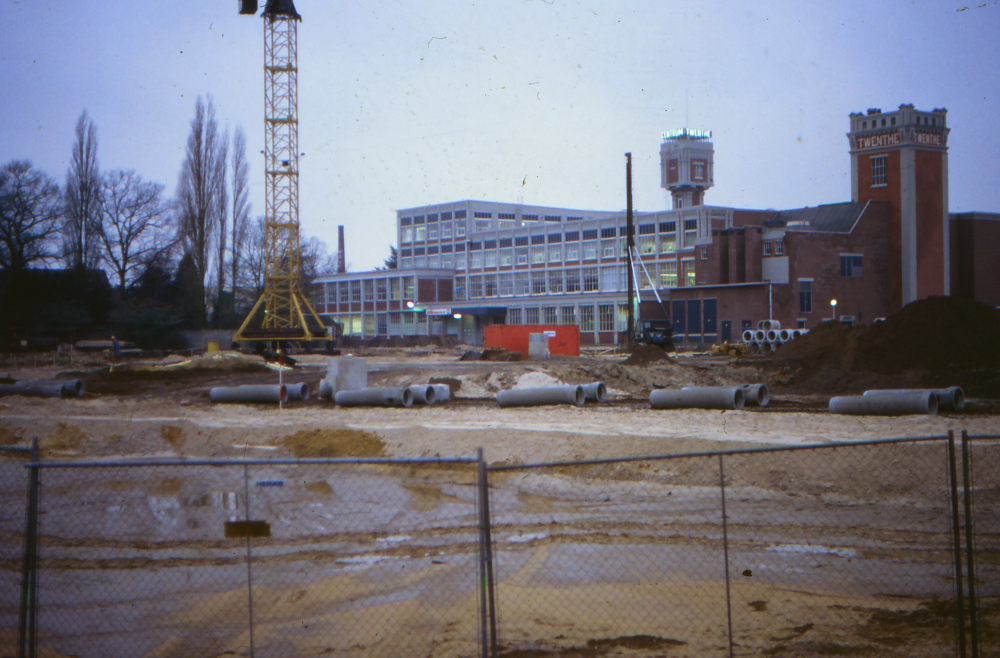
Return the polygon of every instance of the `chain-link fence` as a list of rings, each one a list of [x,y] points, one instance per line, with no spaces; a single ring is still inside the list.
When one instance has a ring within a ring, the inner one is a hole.
[[[16,447],[0,446],[0,656],[13,656],[22,614],[21,597],[26,519],[29,471],[23,467],[32,454],[30,449]]]
[[[500,653],[535,652],[540,656],[609,654],[690,656],[831,655],[926,656],[957,655],[959,648],[952,479],[949,474],[949,440],[941,438],[886,441],[792,449],[765,449],[685,456],[493,467],[490,478]],[[982,543],[995,540],[996,519],[990,497],[998,494],[997,445],[983,443],[976,456],[978,512],[992,517],[975,531],[981,542],[974,552],[981,563],[996,558]],[[992,586],[979,588],[980,640],[996,629],[996,616],[987,621]],[[979,565],[979,581],[989,577],[995,584],[995,565]],[[968,625],[971,590],[963,593]]]
[[[478,517],[475,464],[465,460],[368,460],[376,463],[284,463],[278,462],[91,465],[45,465],[41,477],[37,643],[40,651],[69,656],[314,656],[474,655],[478,653],[477,594]]]
[[[1000,631],[1000,439],[958,436],[542,464],[488,466],[480,459],[265,460],[90,463],[25,462],[25,451],[0,451],[2,558],[0,606],[0,656],[64,655],[69,656],[495,656],[518,657],[842,655],[906,656],[996,656]],[[37,514],[29,496],[32,474],[37,474]],[[27,517],[37,519],[37,543],[33,544]]]

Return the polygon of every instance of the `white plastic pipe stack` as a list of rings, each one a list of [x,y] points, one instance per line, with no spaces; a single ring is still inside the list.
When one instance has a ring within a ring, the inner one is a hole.
[[[423,404],[432,405],[435,403],[437,395],[433,386],[427,385],[412,385],[407,387],[413,398],[413,402]]]
[[[673,389],[662,389],[651,391],[649,399],[652,409],[685,409],[689,408],[734,410],[744,408],[745,398],[743,391],[740,387],[690,387],[679,390]]]
[[[307,383],[300,383],[296,384],[290,384],[286,385],[288,393],[288,401],[308,401],[310,394],[310,389]]]
[[[582,386],[567,385],[563,386],[540,387],[504,390],[497,393],[496,400],[499,406],[503,408],[510,407],[539,406],[567,404],[571,404],[579,407],[584,405],[585,399],[585,394]]]
[[[965,404],[965,398],[964,393],[961,387],[952,387],[943,389],[895,389],[873,390],[865,391],[864,395],[865,397],[922,393],[932,393],[937,397],[938,401],[939,409],[943,408],[954,411],[963,411]]]
[[[217,387],[210,389],[210,400],[214,403],[282,403],[289,401],[287,386],[281,385],[241,385],[236,387]]]
[[[766,385],[762,384],[754,384],[752,385],[743,385],[741,388],[743,389],[746,406],[753,406],[766,407],[769,402],[769,391]]]
[[[910,392],[892,395],[856,396],[833,397],[830,401],[828,410],[832,413],[854,415],[889,416],[910,415],[935,415],[938,411],[938,397],[932,392]]]
[[[586,401],[590,401],[602,403],[607,401],[607,392],[605,384],[601,382],[595,382],[590,384],[582,385]]]
[[[356,390],[338,391],[333,398],[336,404],[343,406],[377,406],[410,408],[413,403],[413,396],[409,388],[366,388]]]

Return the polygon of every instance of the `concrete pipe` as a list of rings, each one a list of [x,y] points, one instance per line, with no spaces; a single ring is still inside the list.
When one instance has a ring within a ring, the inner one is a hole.
[[[571,404],[579,407],[584,405],[585,399],[585,394],[582,386],[566,385],[568,386],[558,386],[503,390],[497,393],[496,400],[499,406],[503,408],[508,407],[538,406],[550,405]]]
[[[322,399],[331,399],[333,395],[333,386],[329,379],[324,378],[320,380],[319,389],[319,397]]]
[[[430,386],[434,391],[434,402],[437,403],[446,402],[450,400],[450,395],[451,391],[449,386],[445,384],[434,384]]]
[[[592,401],[602,403],[607,401],[607,392],[605,384],[601,382],[595,382],[587,385],[582,385],[586,401]]]
[[[210,389],[210,400],[214,403],[283,403],[288,401],[289,397],[287,386],[282,385],[242,385],[234,387],[217,387]]]
[[[791,338],[791,333],[788,329],[783,329],[778,332],[778,340],[783,343],[789,341]]]
[[[413,398],[413,402],[416,403],[431,405],[436,401],[436,392],[433,386],[427,385],[410,385],[408,389]]]
[[[754,332],[754,340],[758,342],[764,342],[766,339],[766,330],[759,329]]]
[[[766,340],[773,343],[778,341],[778,331],[773,329],[766,331]]]
[[[749,330],[744,330],[742,334],[742,338],[743,342],[748,343],[752,342],[754,339],[755,331]]]
[[[758,354],[761,350],[761,346],[759,342],[754,341],[748,344],[748,350],[750,354]]]
[[[760,354],[769,354],[773,351],[771,343],[763,340],[760,344]]]
[[[959,387],[952,387],[943,389],[901,389],[869,390],[864,393],[864,397],[891,395],[896,395],[920,393],[932,393],[937,397],[939,408],[943,408],[955,411],[963,411],[965,404],[965,399],[963,390]]]
[[[744,385],[741,387],[744,393],[745,402],[746,406],[753,406],[766,407],[769,402],[769,391],[766,385],[762,384]]]
[[[780,348],[782,344],[781,342],[776,340],[771,342],[771,351],[772,353],[776,351]]]
[[[766,320],[760,320],[757,324],[757,330],[765,330],[770,328],[769,325]]]
[[[739,387],[689,387],[679,390],[662,389],[651,391],[649,399],[651,408],[658,409],[684,409],[688,408],[707,409],[743,409],[745,402],[744,391]]]
[[[84,384],[82,380],[78,379],[72,379],[70,380],[58,380],[20,381],[15,383],[16,387],[18,385],[24,386],[29,385],[31,386],[38,385],[48,386],[53,385],[62,385],[66,390],[66,394],[61,397],[82,397],[84,394]]]
[[[307,383],[301,383],[297,384],[292,384],[286,385],[289,401],[308,401],[310,394],[310,389]]]
[[[356,390],[338,391],[334,397],[334,401],[340,406],[371,406],[400,407],[411,408],[413,403],[413,396],[409,388],[365,388]]]
[[[830,400],[829,409],[831,413],[854,415],[888,416],[909,415],[933,415],[938,413],[938,397],[932,392],[913,392],[894,395],[850,396],[835,397]]]
[[[0,397],[11,395],[15,395],[29,397],[43,397],[47,398],[51,397],[66,398],[74,396],[72,391],[66,387],[60,382],[18,382],[14,384],[0,385]]]

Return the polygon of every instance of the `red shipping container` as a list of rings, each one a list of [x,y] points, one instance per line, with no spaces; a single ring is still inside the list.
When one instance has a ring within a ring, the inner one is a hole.
[[[520,352],[523,359],[527,358],[529,346],[529,335],[533,333],[554,332],[554,336],[550,337],[548,343],[550,354],[554,356],[567,356],[578,357],[580,353],[580,336],[579,327],[575,325],[489,325],[484,328],[484,348],[489,349],[506,349],[512,352]]]

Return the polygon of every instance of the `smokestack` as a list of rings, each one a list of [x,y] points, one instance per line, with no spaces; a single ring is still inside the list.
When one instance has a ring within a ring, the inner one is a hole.
[[[338,240],[337,263],[337,273],[345,273],[346,269],[344,236],[344,226],[340,225],[338,228]]]

